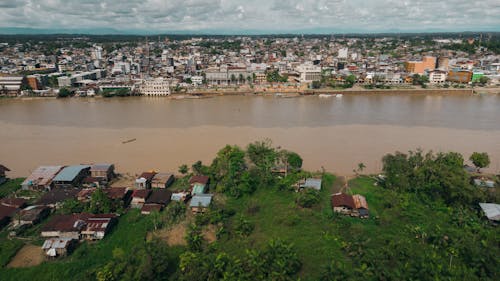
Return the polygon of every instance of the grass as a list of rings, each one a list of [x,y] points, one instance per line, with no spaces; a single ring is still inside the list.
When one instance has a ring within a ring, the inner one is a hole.
[[[21,184],[24,180],[24,178],[18,178],[14,179],[11,179],[9,180],[5,183],[1,185],[0,186],[0,198],[2,198],[7,197],[7,196],[21,188]]]
[[[326,261],[342,255],[337,233],[337,227],[332,221],[333,216],[330,205],[330,195],[335,177],[331,175],[326,175],[323,180],[323,187],[321,193],[321,202],[312,209],[302,209],[295,204],[296,193],[292,191],[281,191],[274,189],[267,190],[263,189],[258,190],[250,196],[238,199],[228,199],[226,207],[236,211],[235,219],[242,214],[256,225],[252,234],[246,238],[236,238],[224,240],[219,243],[221,249],[233,255],[243,256],[246,249],[263,247],[271,238],[279,238],[293,243],[296,250],[303,264],[302,270],[300,274],[303,280],[317,280],[318,275]],[[248,207],[259,209],[253,214],[247,213]]]

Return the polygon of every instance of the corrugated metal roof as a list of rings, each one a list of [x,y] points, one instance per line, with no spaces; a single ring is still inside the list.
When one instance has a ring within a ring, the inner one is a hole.
[[[483,211],[490,220],[499,221],[500,221],[500,204],[488,203],[479,203],[479,204]]]
[[[196,207],[200,206],[203,207],[207,207],[210,205],[213,195],[211,194],[200,194],[192,197],[190,204],[190,207]]]
[[[52,238],[44,241],[42,248],[43,249],[45,250],[50,249],[62,249],[66,248],[69,242],[73,240],[72,238]]]
[[[32,172],[30,176],[22,183],[23,186],[40,185],[45,185],[50,183],[52,179],[63,167],[64,166],[40,166]]]
[[[321,185],[322,181],[321,179],[311,178],[307,178],[303,186],[303,187],[308,188],[312,188],[317,190],[321,190]]]
[[[84,169],[87,169],[91,167],[88,165],[74,165],[72,166],[68,166],[63,169],[54,177],[53,181],[73,181],[78,174]]]

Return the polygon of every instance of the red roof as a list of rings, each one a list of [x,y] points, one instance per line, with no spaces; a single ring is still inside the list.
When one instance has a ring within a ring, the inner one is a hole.
[[[5,198],[0,200],[0,204],[6,206],[10,207],[21,208],[25,206],[27,202],[28,201],[22,198]]]
[[[138,198],[142,198],[146,199],[149,195],[151,192],[151,190],[143,189],[137,189],[139,190],[134,190],[132,194],[132,197]]]
[[[144,172],[137,178],[144,178],[148,181],[151,181],[156,174],[155,172]]]
[[[42,229],[42,231],[64,231],[62,232],[79,231],[84,229],[91,230],[98,230],[105,229],[104,224],[109,222],[117,216],[114,214],[94,214],[80,213],[82,214],[60,215],[55,215]]]
[[[209,181],[209,177],[207,176],[199,175],[197,176],[193,176],[189,181],[190,184],[199,183],[207,185]]]
[[[141,208],[141,212],[149,212],[147,213],[154,211],[161,211],[162,205],[158,204],[146,204]]]
[[[110,187],[112,188],[107,188],[102,190],[107,194],[108,198],[113,199],[123,199],[127,192],[127,188],[125,187]]]
[[[342,193],[335,193],[337,194],[333,194],[331,199],[333,208],[334,207],[347,207],[353,209],[355,208],[355,204],[353,199],[351,195],[349,195]]]
[[[10,218],[15,214],[18,209],[19,208],[7,206],[3,205],[0,205],[0,221],[4,219],[6,217]]]

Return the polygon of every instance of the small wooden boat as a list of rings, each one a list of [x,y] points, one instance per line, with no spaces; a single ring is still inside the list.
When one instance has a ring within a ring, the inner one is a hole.
[[[136,138],[132,138],[134,139],[125,140],[127,141],[122,141],[122,144],[124,144],[136,141]]]

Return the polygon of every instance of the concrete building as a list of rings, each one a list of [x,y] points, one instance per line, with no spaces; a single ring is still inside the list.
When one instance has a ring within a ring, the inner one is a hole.
[[[449,69],[449,58],[447,57],[439,57],[437,63],[437,67],[439,70],[448,71]]]
[[[301,64],[296,69],[299,74],[299,78],[300,82],[309,83],[307,82],[317,81],[321,80],[321,67],[316,65],[308,64]]]
[[[155,78],[157,79],[144,80],[141,85],[139,91],[142,95],[151,96],[166,96],[170,95],[170,83],[166,80],[162,78]]]
[[[78,86],[82,81],[89,80],[98,80],[102,78],[106,77],[106,70],[100,69],[99,69],[87,72],[76,73],[70,76],[64,76],[58,77],[58,85],[61,87],[71,87]]]
[[[449,70],[447,77],[447,81],[453,82],[456,83],[469,83],[472,79],[472,73],[471,71],[457,70],[451,70],[450,72]]]
[[[340,59],[347,59],[348,55],[348,48],[342,48],[340,49],[339,49],[337,58],[338,57]]]
[[[447,73],[448,72],[439,70],[429,71],[429,83],[434,84],[441,84],[446,82],[447,74]]]
[[[408,73],[418,74],[422,74],[426,71],[431,71],[435,69],[436,65],[436,59],[437,58],[429,56],[425,56],[422,61],[411,61],[405,62],[405,68]]]
[[[27,84],[26,78],[22,76],[0,76],[0,95],[14,95],[18,94],[21,90],[22,86]]]

